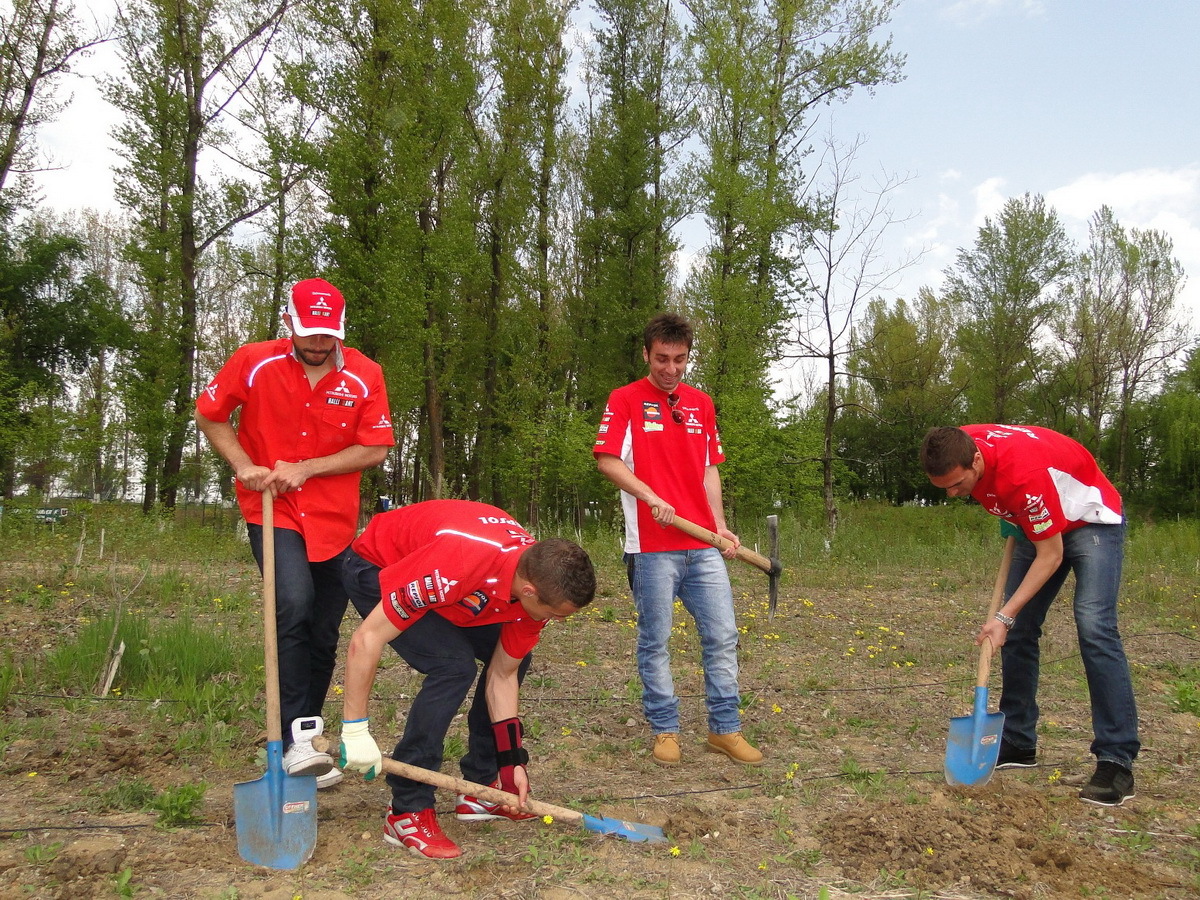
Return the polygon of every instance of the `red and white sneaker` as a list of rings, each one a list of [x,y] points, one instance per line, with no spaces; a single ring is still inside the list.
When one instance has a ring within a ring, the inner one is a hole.
[[[537,818],[536,814],[526,813],[510,814],[502,809],[500,804],[495,804],[467,795],[459,794],[455,812],[456,818],[460,821],[487,821],[501,819],[507,819],[513,821],[522,821]],[[501,783],[497,780],[489,786],[498,789]]]
[[[447,859],[460,857],[462,850],[442,832],[434,809],[393,814],[390,806],[385,820],[384,840],[393,845],[409,849],[413,854],[432,859]]]

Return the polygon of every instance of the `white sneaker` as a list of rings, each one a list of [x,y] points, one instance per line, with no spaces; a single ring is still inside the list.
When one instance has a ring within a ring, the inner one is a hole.
[[[298,718],[293,721],[291,727],[293,742],[283,756],[283,766],[287,774],[293,776],[311,775],[316,776],[324,775],[334,768],[332,757],[327,753],[316,750],[312,745],[312,739],[323,733],[323,721],[320,716]]]
[[[323,775],[317,776],[316,781],[317,790],[331,788],[343,781],[344,777],[342,771],[335,766]]]

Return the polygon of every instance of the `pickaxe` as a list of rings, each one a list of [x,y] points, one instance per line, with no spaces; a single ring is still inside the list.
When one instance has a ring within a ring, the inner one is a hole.
[[[769,619],[773,618],[777,606],[779,577],[782,572],[782,566],[778,556],[778,515],[769,515],[767,520],[770,543],[770,559],[744,546],[739,546],[735,554],[738,558],[764,571],[769,576]],[[696,539],[709,544],[723,551],[732,546],[732,542],[712,531],[676,515],[672,522],[675,527]]]

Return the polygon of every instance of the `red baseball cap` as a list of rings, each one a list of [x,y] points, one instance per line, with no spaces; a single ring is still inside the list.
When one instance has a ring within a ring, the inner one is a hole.
[[[294,334],[301,336],[326,334],[344,340],[345,310],[345,301],[339,290],[324,279],[313,278],[300,281],[293,286],[287,312],[291,318]]]

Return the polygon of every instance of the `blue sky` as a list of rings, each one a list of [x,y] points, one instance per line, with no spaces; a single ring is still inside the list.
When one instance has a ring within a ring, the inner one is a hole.
[[[890,26],[896,50],[907,55],[903,82],[860,94],[826,112],[839,142],[864,137],[858,168],[865,173],[888,172],[910,178],[892,197],[893,212],[908,220],[887,230],[884,251],[894,259],[922,252],[919,262],[904,270],[884,296],[913,297],[921,285],[937,287],[959,247],[970,247],[985,216],[996,214],[1006,199],[1027,192],[1044,194],[1076,241],[1086,240],[1088,218],[1106,203],[1125,227],[1156,228],[1169,235],[1190,279],[1182,301],[1195,327],[1200,310],[1200,66],[1197,62],[1200,0],[902,0]],[[75,101],[59,120],[43,129],[42,139],[63,168],[39,179],[48,203],[61,208],[112,208],[111,112],[87,80],[70,84]],[[112,0],[81,0],[78,8],[106,15]],[[113,63],[103,53],[81,68],[91,73]]]
[[[904,81],[830,109],[835,133],[842,141],[860,134],[867,139],[859,154],[860,167],[911,176],[892,199],[895,213],[914,217],[888,232],[887,246],[893,255],[925,251],[921,261],[900,275],[894,294],[911,298],[922,284],[936,287],[960,247],[970,247],[985,216],[994,215],[1008,198],[1028,192],[1043,195],[1056,210],[1074,240],[1086,241],[1088,219],[1106,203],[1124,227],[1155,228],[1168,234],[1190,279],[1181,302],[1195,327],[1200,306],[1200,66],[1197,62],[1200,2],[1181,0],[904,0],[891,20],[894,48],[907,56]]]

